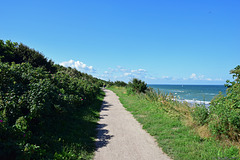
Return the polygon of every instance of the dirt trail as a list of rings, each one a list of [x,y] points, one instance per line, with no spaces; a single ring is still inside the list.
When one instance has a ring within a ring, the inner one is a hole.
[[[100,115],[100,119],[98,127],[98,132],[96,144],[97,150],[96,149],[94,160],[169,160],[170,158],[164,153],[162,151],[158,146],[153,137],[150,136],[147,132],[143,130],[141,126],[127,110],[123,107],[115,93],[109,90],[103,89],[106,94],[103,102],[102,109]]]

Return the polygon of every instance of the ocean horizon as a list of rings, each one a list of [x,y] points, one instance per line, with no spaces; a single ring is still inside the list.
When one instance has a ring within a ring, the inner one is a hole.
[[[191,104],[204,104],[207,106],[209,106],[212,99],[221,92],[221,93],[226,94],[226,90],[227,88],[223,85],[201,85],[183,84],[148,84],[148,88],[149,87],[153,88],[157,93],[158,91],[158,90],[163,93],[170,94],[168,93],[172,93],[173,95],[178,101],[183,102],[183,101],[187,102]]]

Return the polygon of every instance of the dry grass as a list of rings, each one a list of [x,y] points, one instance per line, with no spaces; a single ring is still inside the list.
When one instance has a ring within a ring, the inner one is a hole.
[[[210,138],[211,136],[211,134],[209,130],[207,125],[203,125],[205,126],[199,126],[195,128],[196,133],[202,138]]]

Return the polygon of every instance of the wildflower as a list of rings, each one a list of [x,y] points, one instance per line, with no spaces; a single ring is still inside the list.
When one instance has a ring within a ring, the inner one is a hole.
[[[80,100],[83,101],[83,99]]]
[[[25,134],[22,136],[25,137],[27,135]]]
[[[2,121],[4,120],[0,120],[0,123],[4,122]]]
[[[58,95],[61,96],[61,94]]]

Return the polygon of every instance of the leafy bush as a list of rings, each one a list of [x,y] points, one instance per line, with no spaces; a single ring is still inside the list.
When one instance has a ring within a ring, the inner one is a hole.
[[[210,113],[211,119],[209,126],[213,134],[217,136],[218,137],[224,136],[230,138],[228,139],[239,141],[240,139],[240,66],[237,66],[235,69],[230,71],[231,74],[233,74],[233,78],[237,78],[232,82],[231,83],[228,79],[226,86],[228,87],[227,91],[227,95],[224,97],[221,93],[217,96],[211,101],[210,109]]]
[[[205,105],[196,105],[192,110],[192,112],[191,113],[194,121],[197,122],[198,125],[204,125],[207,121],[208,115],[209,117],[209,112]]]
[[[21,44],[13,43],[10,41],[6,41],[6,44],[0,40],[0,123],[0,159],[50,159],[46,157],[54,157],[54,149],[59,148],[59,146],[54,146],[55,143],[48,139],[54,135],[43,135],[45,134],[44,130],[49,130],[57,125],[56,122],[66,115],[71,114],[73,110],[77,110],[85,107],[92,103],[100,93],[100,86],[106,82],[71,68],[66,68],[62,66],[56,65],[49,61],[41,54]],[[52,150],[52,155],[49,155]]]
[[[115,85],[119,87],[126,87],[127,85],[128,84],[122,81],[115,81],[114,84]]]
[[[42,54],[37,51],[33,50],[35,49],[30,49],[28,46],[24,45],[21,43],[19,44],[15,42],[11,42],[10,40],[7,40],[5,44],[3,40],[0,40],[0,53],[1,61],[4,62],[14,62],[18,64],[25,62],[31,63],[30,64],[34,67],[41,67],[48,71],[51,71],[53,74],[56,70],[56,69],[53,64],[54,64],[51,60],[47,60]]]
[[[129,86],[128,92],[134,92],[141,93],[145,93],[147,89],[147,84],[143,81],[139,80],[135,78],[132,80],[133,81],[128,83],[128,88]]]

